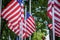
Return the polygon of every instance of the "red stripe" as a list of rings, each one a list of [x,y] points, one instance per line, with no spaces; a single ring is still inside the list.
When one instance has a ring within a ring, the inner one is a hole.
[[[35,29],[31,24],[27,19],[28,24],[30,24],[32,28],[33,27]]]
[[[53,4],[58,8],[60,8],[60,5],[55,3]]]
[[[52,19],[52,15],[51,17],[50,12],[52,12],[52,7],[48,10],[47,11],[47,16]],[[52,2],[51,1],[48,5],[48,7],[52,6]]]
[[[60,19],[60,16],[55,13],[54,15],[58,18]]]
[[[57,14],[60,14],[60,13],[57,9],[53,10],[59,13]]]
[[[15,27],[14,24],[12,30],[14,30],[14,28],[18,25],[18,23]],[[18,28],[20,28],[19,26]],[[11,23],[11,25],[12,25],[12,24]]]
[[[12,26],[9,22],[8,25],[10,24],[10,26],[8,26],[11,30],[11,26]]]
[[[15,17],[18,16],[15,20],[12,21],[12,23],[16,21],[18,18],[20,18],[20,16],[17,15],[19,15],[21,13],[19,12],[17,13],[8,19],[9,22],[11,20]]]
[[[60,23],[59,21],[55,20],[55,24],[56,22],[59,23]]]
[[[16,33],[19,37],[20,36],[19,33],[20,35],[20,31],[19,31]]]
[[[59,30],[60,30],[60,27],[59,26],[60,26],[60,24],[57,23],[60,23],[58,20],[54,20],[56,25],[55,25],[55,32],[56,34],[55,34],[56,36],[60,36],[60,31]],[[54,15],[55,17],[60,19],[60,16],[58,14],[60,14],[60,12],[56,8],[54,8],[54,11],[58,12],[57,14],[56,13]],[[52,19],[52,15],[51,15],[52,13],[51,14],[49,12],[52,12],[52,8],[50,8],[49,10],[47,10],[47,13],[49,17],[50,18]],[[54,3],[54,6],[56,6],[59,9],[60,8],[60,5],[56,3]],[[51,6],[51,3],[50,4],[48,4],[48,7]],[[53,26],[50,26],[50,28]],[[57,26],[57,25],[59,25]],[[57,0],[56,0],[57,1]],[[52,1],[51,2],[52,2]],[[52,4],[53,5],[53,4]],[[56,32],[57,32],[57,33]]]
[[[23,30],[23,31],[25,34],[26,36],[26,34],[30,35],[27,31]]]
[[[30,15],[31,19],[29,17],[28,19],[33,23],[31,24],[35,25],[34,20],[35,19],[31,16]]]
[[[56,25],[60,26],[60,23],[57,23],[56,21]]]
[[[59,2],[60,4],[60,0],[56,0]]]
[[[21,20],[25,19],[21,16],[23,14],[24,15],[24,12],[19,11],[15,15],[12,16],[11,15],[14,14],[14,12],[16,12],[20,8],[20,5],[17,6],[17,4],[20,4],[17,1],[12,6],[13,1],[14,2],[15,0],[12,1],[6,6],[6,8],[3,10],[4,13],[2,14],[2,17],[4,17],[4,19],[7,19],[8,17],[10,17],[8,20],[8,24],[9,26],[8,26],[12,31],[15,32],[15,34],[19,35],[20,34],[20,22],[21,22]],[[13,8],[15,7],[16,5],[17,7],[14,10]],[[13,18],[18,17],[18,18],[16,18],[16,19],[12,20]],[[8,8],[10,5],[12,5],[10,8]],[[8,14],[9,11],[12,11]],[[19,18],[22,18],[20,21]],[[16,25],[13,25],[16,22]],[[5,9],[7,9],[6,11]],[[20,14],[20,12],[22,13]],[[4,16],[6,16],[5,18]],[[12,22],[10,22],[12,20]],[[13,12],[12,9],[13,9]],[[22,7],[24,7],[22,6]],[[19,25],[17,26],[17,25]],[[11,28],[11,27],[13,27]],[[7,8],[8,8],[8,9]],[[5,11],[5,12],[4,11]],[[20,15],[19,14],[20,14]],[[18,15],[19,15],[19,16]],[[11,17],[10,16],[11,16]],[[9,24],[10,24],[10,25]],[[17,27],[17,28],[16,28]],[[14,30],[14,31],[13,31]]]
[[[52,5],[52,3],[51,1],[48,5],[48,7]]]
[[[15,10],[16,12],[18,8],[19,10],[19,6],[16,8],[10,13],[5,17],[5,19],[12,15],[13,14],[14,14]],[[14,16],[19,14],[19,12],[17,13],[10,18],[10,19],[8,19],[9,21],[12,17],[16,17]]]
[[[29,16],[32,18],[33,21],[35,19],[31,16]]]
[[[51,20],[52,18],[52,14],[51,16],[49,12],[48,11],[47,15]]]
[[[10,5],[15,1],[10,1],[2,10],[2,12]]]
[[[59,38],[60,35],[56,33],[55,32],[56,36],[58,36]]]
[[[33,33],[27,28],[26,27],[27,31],[30,31],[28,32]],[[25,26],[22,27],[25,28]]]
[[[18,30],[20,30],[19,26],[18,28],[13,31],[16,32]]]
[[[8,12],[15,6],[17,5],[15,4],[19,4],[17,2],[13,5],[6,11],[4,13],[2,16],[3,16]],[[10,5],[11,5],[11,4],[10,3]],[[5,9],[6,9],[6,8],[5,7]]]
[[[17,22],[18,23],[12,26],[15,26],[16,27],[17,25],[19,25],[20,21]],[[11,24],[12,25],[12,24]]]
[[[59,31],[60,29],[60,28],[55,25],[55,26]]]
[[[30,27],[31,31],[35,32],[34,31],[30,26],[26,24],[29,29]]]
[[[58,32],[60,35],[60,32],[59,31],[55,29],[55,32]]]
[[[48,26],[51,30],[52,28],[52,24],[48,24]]]

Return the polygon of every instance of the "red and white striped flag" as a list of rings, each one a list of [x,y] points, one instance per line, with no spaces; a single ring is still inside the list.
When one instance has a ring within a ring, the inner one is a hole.
[[[51,18],[52,20],[52,7],[54,7],[54,20],[55,32],[56,36],[60,37],[60,0],[53,0],[54,2],[54,3],[53,5],[52,0],[49,0],[48,2],[48,6],[47,13],[50,19]],[[49,28],[50,26],[50,30],[52,28],[52,24],[50,24]]]
[[[22,27],[24,27],[23,31],[24,33],[23,37],[28,37],[32,35],[32,32],[33,34],[36,30],[34,18],[32,17],[33,16],[28,13],[26,13],[26,20],[24,20],[24,26]]]
[[[8,25],[9,29],[10,29],[16,34],[19,36],[20,36],[20,24],[21,22],[24,18],[24,7],[22,1],[24,0],[11,0],[10,3],[9,2],[5,9],[3,9],[2,14],[2,18],[8,21]]]
[[[51,29],[52,29],[52,24],[48,24],[47,26]]]

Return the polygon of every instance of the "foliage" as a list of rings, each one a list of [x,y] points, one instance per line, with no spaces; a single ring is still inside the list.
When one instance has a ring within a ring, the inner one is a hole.
[[[40,30],[36,32],[33,34],[32,40],[42,40],[42,37],[45,37],[45,33],[43,31],[43,34]]]

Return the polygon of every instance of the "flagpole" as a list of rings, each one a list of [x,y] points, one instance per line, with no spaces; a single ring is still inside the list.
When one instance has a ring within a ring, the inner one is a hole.
[[[31,16],[31,0],[29,0],[29,12]],[[29,36],[29,40],[31,40],[31,36]]]
[[[26,16],[27,9],[27,6],[25,4],[25,30],[26,28],[26,18],[27,14]],[[26,36],[25,39],[23,40],[26,40]]]
[[[29,0],[29,12],[31,15],[31,0]]]
[[[11,40],[10,34],[9,36],[9,40]]]
[[[20,29],[20,33],[19,40],[23,40],[23,21],[21,17]],[[24,3],[24,0],[23,1]]]
[[[2,0],[0,0],[0,35],[1,35],[1,12],[2,4]],[[1,37],[1,36],[0,36],[0,37]]]
[[[54,0],[52,0],[53,7],[52,8],[52,18],[53,30],[53,40],[55,40],[55,31],[54,20]]]
[[[23,34],[22,25],[23,27],[22,22],[21,20],[20,27],[20,33],[19,40],[23,40],[23,37],[22,36]]]

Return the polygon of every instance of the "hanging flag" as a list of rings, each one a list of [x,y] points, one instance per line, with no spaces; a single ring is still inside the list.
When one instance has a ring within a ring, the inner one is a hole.
[[[48,24],[47,26],[51,29],[52,29],[52,24]]]
[[[56,36],[60,37],[60,0],[53,0],[54,1],[54,5],[52,2],[52,0],[50,0],[48,2],[48,7],[47,11],[48,17],[52,19],[52,7],[54,7],[54,20],[55,32]],[[51,27],[52,27],[52,26],[51,25]]]
[[[24,27],[23,25],[24,29],[25,30],[23,30],[25,35],[22,36],[24,37],[28,37],[32,35],[32,32],[33,34],[36,30],[34,18],[33,19],[32,15],[30,15],[27,11],[26,16],[26,20],[24,20]]]
[[[20,24],[21,22],[24,18],[24,9],[23,0],[11,0],[10,3],[9,2],[5,8],[4,10],[3,8],[2,14],[2,18],[6,20],[7,22],[8,20],[8,28],[12,30],[13,32],[19,36],[20,36]]]

